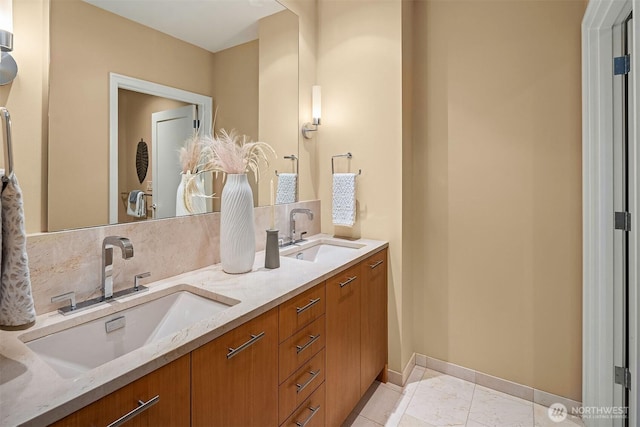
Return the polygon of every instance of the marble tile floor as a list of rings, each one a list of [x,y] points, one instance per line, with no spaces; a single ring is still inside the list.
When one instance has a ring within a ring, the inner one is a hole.
[[[359,427],[438,427],[442,426],[479,427],[549,427],[556,426],[573,427],[584,426],[580,418],[570,416],[562,422],[553,422],[548,415],[548,408],[543,406],[432,370],[416,366],[404,387],[376,382],[372,385],[345,422],[344,426]]]

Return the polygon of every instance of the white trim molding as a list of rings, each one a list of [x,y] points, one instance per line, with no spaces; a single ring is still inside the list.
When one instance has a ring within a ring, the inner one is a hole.
[[[562,403],[568,410],[570,414],[577,412],[582,405],[581,402],[573,400],[524,385],[500,378],[496,377],[468,368],[421,354],[415,353],[405,369],[409,368],[413,369],[412,360],[416,360],[414,365],[436,371],[488,388],[541,405],[548,407],[555,403]],[[406,382],[406,378],[404,384],[393,383],[402,387]]]
[[[110,145],[109,152],[109,224],[118,224],[118,205],[119,201],[118,182],[118,89],[124,89],[146,94],[180,101],[198,105],[198,118],[201,124],[200,129],[206,134],[211,134],[213,101],[211,97],[151,82],[114,73],[110,73],[109,80],[110,89],[109,106],[109,141]]]
[[[613,244],[613,187],[614,177],[613,138],[614,134],[613,97],[613,26],[621,21],[634,7],[637,11],[640,0],[590,0],[582,24],[583,142],[583,406],[588,407],[610,407],[614,405],[614,343]],[[632,62],[633,100],[635,107],[635,117],[631,126],[635,127],[633,146],[637,147],[638,83],[638,19],[634,18]],[[630,324],[632,369],[637,377],[637,356],[638,352],[637,335],[637,304],[632,304]],[[632,388],[630,425],[637,425],[637,386]],[[613,425],[613,419],[585,419],[585,424],[590,427]],[[632,221],[635,229],[635,252],[630,252],[637,257],[638,202],[636,197]],[[635,159],[630,159],[630,174],[638,180],[638,157],[636,152]],[[637,265],[636,261],[635,276],[631,276],[632,284],[631,295],[637,302]]]
[[[630,204],[632,212],[632,229],[630,233],[630,259],[635,260],[634,264],[630,266],[630,300],[635,302],[630,312],[630,369],[633,376],[630,401],[635,403],[631,406],[629,426],[640,426],[640,417],[638,405],[640,405],[640,395],[639,391],[640,383],[640,283],[640,119],[640,15],[640,0],[632,0],[634,15],[632,31],[633,36],[632,70],[631,76],[633,93],[632,97],[633,109],[632,135],[633,141],[631,152],[630,178],[635,184],[635,191],[631,196]]]

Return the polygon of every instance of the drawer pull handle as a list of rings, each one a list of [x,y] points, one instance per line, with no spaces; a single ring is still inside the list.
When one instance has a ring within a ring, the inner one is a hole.
[[[342,282],[339,283],[340,287],[342,288],[349,284],[358,278],[356,277],[358,276],[355,276],[348,278],[346,281]]]
[[[320,338],[320,334],[316,334],[318,335],[309,335],[310,340],[308,342],[301,346],[302,345],[296,345],[296,350],[297,354],[301,353],[303,351],[314,343]]]
[[[309,303],[306,305],[302,307],[296,307],[296,313],[299,314],[307,310],[316,304],[320,301],[320,298],[315,298],[317,299],[311,299]]]
[[[375,264],[370,264],[370,268],[373,269],[374,269],[384,262],[383,260],[380,260],[374,263]]]
[[[305,389],[319,374],[320,373],[320,369],[319,369],[314,372],[315,371],[308,371],[311,376],[304,384],[296,384],[296,388],[297,388],[296,392],[299,393]]]
[[[154,405],[159,402],[160,397],[161,396],[157,395],[146,402],[144,402],[141,400],[138,401],[139,406],[110,424],[106,427],[117,427],[122,425],[133,418],[145,411]]]
[[[227,355],[227,359],[231,359],[232,358],[261,339],[265,334],[265,332],[261,332],[260,334],[254,335],[252,334],[250,339],[235,349],[230,347],[229,350],[228,348],[229,352]]]
[[[302,422],[298,421],[295,422],[296,426],[301,427],[305,427],[311,420],[320,408],[319,404],[316,408],[310,407],[306,408],[311,411],[311,413],[306,420]]]

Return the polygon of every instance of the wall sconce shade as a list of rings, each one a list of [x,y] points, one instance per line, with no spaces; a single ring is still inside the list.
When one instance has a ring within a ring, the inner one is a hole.
[[[305,123],[302,128],[302,133],[304,138],[308,139],[312,138],[310,132],[314,132],[318,130],[318,127],[321,123],[321,87],[318,85],[314,85],[312,88],[312,123]]]
[[[12,6],[13,0],[0,0],[0,49],[1,53],[0,62],[0,85],[5,85],[13,81],[17,74],[17,65],[15,61],[9,53],[13,50],[13,17]]]

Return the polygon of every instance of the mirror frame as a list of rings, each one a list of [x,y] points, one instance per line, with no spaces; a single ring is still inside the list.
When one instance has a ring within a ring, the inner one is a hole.
[[[110,72],[109,79],[110,84],[109,95],[109,224],[118,224],[118,206],[119,201],[118,180],[118,90],[123,89],[146,94],[175,100],[197,105],[198,119],[201,124],[199,132],[204,131],[206,135],[211,135],[213,102],[211,97],[184,90]]]

